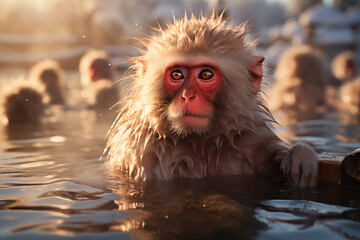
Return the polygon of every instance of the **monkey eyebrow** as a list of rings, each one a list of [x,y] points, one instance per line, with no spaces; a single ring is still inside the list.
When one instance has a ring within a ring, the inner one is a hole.
[[[168,68],[171,70],[179,69],[179,70],[184,68],[184,65],[183,65],[177,64],[179,65],[173,65]]]
[[[197,66],[202,66],[202,69],[211,68],[209,69],[216,70],[217,68],[215,66],[207,64],[203,65],[199,65]]]
[[[210,61],[205,61],[207,60],[202,61],[200,60],[196,60],[192,61],[191,60],[187,61],[181,61],[175,62],[169,64],[168,63],[166,68],[186,67],[190,68],[202,66],[206,67],[215,68],[215,69],[217,68],[217,64]],[[191,62],[193,63],[188,63]]]

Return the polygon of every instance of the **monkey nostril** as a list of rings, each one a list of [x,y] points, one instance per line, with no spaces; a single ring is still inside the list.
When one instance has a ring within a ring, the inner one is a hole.
[[[185,89],[182,93],[182,95],[181,95],[184,101],[189,101],[194,99],[195,98],[195,94],[190,92]]]
[[[183,93],[181,97],[182,97],[182,99],[186,101],[187,99],[186,95]]]
[[[196,96],[194,95],[189,95],[183,94],[182,97],[184,101],[189,101],[195,99]]]

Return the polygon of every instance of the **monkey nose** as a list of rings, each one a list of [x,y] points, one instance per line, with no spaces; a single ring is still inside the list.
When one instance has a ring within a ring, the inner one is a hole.
[[[191,92],[190,92],[185,89],[182,94],[182,97],[185,102],[187,102],[195,98],[195,94]]]

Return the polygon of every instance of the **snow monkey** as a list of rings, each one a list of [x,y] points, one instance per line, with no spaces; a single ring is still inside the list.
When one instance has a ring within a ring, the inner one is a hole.
[[[319,51],[306,45],[300,45],[287,49],[281,57],[278,63],[274,74],[276,81],[271,92],[271,96],[270,109],[275,110],[281,109],[289,113],[292,112],[299,116],[303,116],[307,113],[312,113],[321,112],[326,105],[326,98],[325,94],[326,84],[326,71],[323,57]]]
[[[32,81],[40,87],[45,96],[45,102],[51,104],[64,104],[63,87],[63,77],[64,73],[57,61],[49,59],[38,62],[30,69],[29,76],[30,80]]]
[[[114,83],[114,72],[107,53],[102,50],[91,49],[81,58],[80,62],[79,67],[81,79],[81,83],[83,87],[87,92],[87,101],[89,105],[97,110],[107,110],[111,108],[117,101],[119,97],[118,89]]]
[[[43,115],[45,106],[43,102],[43,95],[36,89],[36,85],[30,82],[26,81],[14,81],[6,86],[2,86],[0,97],[0,120],[8,125],[17,124],[39,124]]]
[[[349,51],[345,51],[341,52],[335,56],[331,63],[331,68],[332,72],[337,79],[344,82],[347,81],[352,80],[356,75],[356,55],[354,51],[348,50]]]
[[[96,49],[90,49],[81,59],[79,64],[79,68],[81,79],[81,83],[84,88],[88,88],[91,83],[95,82],[101,79],[107,79],[112,82],[113,80],[113,74],[108,54],[105,51]]]
[[[272,131],[271,124],[274,120],[262,98],[260,88],[263,57],[253,55],[255,44],[248,39],[248,27],[243,24],[239,26],[222,20],[221,16],[201,17],[197,18],[192,15],[190,19],[186,17],[177,20],[143,42],[145,49],[140,56],[134,58],[133,90],[126,99],[125,105],[111,128],[106,149],[108,166],[113,170],[120,170],[132,178],[141,180],[154,179],[168,180],[182,178],[200,178],[205,176],[251,174],[265,174],[272,171],[273,156],[282,155],[281,169],[292,185],[304,187],[315,185],[318,171],[318,158],[315,152],[307,145],[300,143],[291,148],[287,147]]]

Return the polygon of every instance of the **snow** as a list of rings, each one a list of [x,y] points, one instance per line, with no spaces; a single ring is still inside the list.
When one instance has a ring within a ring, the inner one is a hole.
[[[351,23],[349,18],[343,13],[335,8],[324,6],[320,4],[310,8],[302,14],[301,14],[299,18],[299,22],[302,26],[315,25],[326,25],[339,26],[350,25]]]
[[[316,44],[321,45],[349,45],[354,43],[355,39],[355,38],[354,34],[350,28],[338,28],[332,29],[324,27],[317,27],[315,30],[314,37],[313,39]]]
[[[299,18],[299,22],[301,26],[306,26],[311,25],[315,26],[313,40],[314,43],[318,45],[348,45],[352,44],[356,41],[356,37],[353,32],[351,28],[354,24],[360,24],[360,8],[355,8],[350,11],[346,14],[332,7],[324,6],[320,4],[313,7],[304,12]]]
[[[274,26],[267,31],[267,39],[271,39],[276,43],[268,49],[268,53],[270,59],[275,62],[281,54],[284,47],[286,48],[287,44],[275,42],[280,39],[285,40],[294,45],[303,44],[307,42],[307,37],[305,33],[304,28],[309,25],[314,25],[312,40],[315,45],[322,46],[348,46],[356,42],[360,42],[360,8],[356,7],[352,8],[346,14],[336,9],[326,6],[320,4],[310,8],[301,15],[300,15],[299,19],[290,19],[285,22],[283,26]],[[352,28],[354,25],[358,27],[358,31],[354,32]]]

